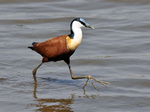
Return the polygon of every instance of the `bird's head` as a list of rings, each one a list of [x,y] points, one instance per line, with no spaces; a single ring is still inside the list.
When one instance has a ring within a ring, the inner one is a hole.
[[[80,27],[85,27],[89,28],[94,29],[94,27],[90,25],[82,18],[74,18],[76,19],[72,20],[71,24],[71,28],[73,27],[82,28]]]

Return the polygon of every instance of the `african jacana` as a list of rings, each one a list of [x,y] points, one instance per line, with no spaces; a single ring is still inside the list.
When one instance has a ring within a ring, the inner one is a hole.
[[[34,46],[27,47],[38,53],[43,57],[42,61],[33,71],[33,76],[36,83],[36,72],[37,70],[43,63],[52,61],[56,62],[57,61],[64,60],[67,64],[68,65],[72,80],[73,79],[81,79],[86,78],[87,80],[83,88],[87,85],[88,80],[90,80],[90,81],[95,88],[96,88],[93,83],[90,79],[92,79],[100,83],[105,86],[105,84],[110,84],[110,83],[102,81],[100,81],[94,78],[90,75],[85,76],[75,77],[71,69],[70,60],[70,56],[74,53],[76,49],[80,44],[82,40],[82,32],[81,28],[84,27],[90,28],[93,29],[95,28],[91,26],[83,19],[81,18],[76,18],[71,22],[70,27],[70,31],[72,32],[68,35],[62,35],[57,37],[51,38],[49,40],[42,42],[33,42],[32,45]]]

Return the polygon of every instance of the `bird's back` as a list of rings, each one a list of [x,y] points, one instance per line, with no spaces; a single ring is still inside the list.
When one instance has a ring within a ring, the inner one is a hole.
[[[62,59],[65,58],[63,59],[67,58],[69,56],[70,58],[70,54],[71,56],[73,52],[68,49],[67,46],[66,37],[69,35],[61,35],[63,36],[59,36],[57,37],[51,38],[48,40],[43,42],[37,43],[33,43],[33,50],[40,54],[45,58],[46,58],[50,61],[64,60]]]

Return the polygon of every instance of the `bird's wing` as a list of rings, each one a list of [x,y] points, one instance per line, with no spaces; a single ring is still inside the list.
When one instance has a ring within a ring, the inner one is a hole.
[[[69,49],[67,47],[66,43],[66,39],[67,35],[63,35],[61,36],[55,37],[48,40],[47,41],[33,44],[33,47],[36,52],[40,54],[44,57],[49,58],[54,58],[60,55],[66,54],[69,53]]]

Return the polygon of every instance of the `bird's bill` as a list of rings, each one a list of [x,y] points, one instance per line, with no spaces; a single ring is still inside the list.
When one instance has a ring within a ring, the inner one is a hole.
[[[93,29],[95,29],[93,26],[89,25],[86,27]]]

